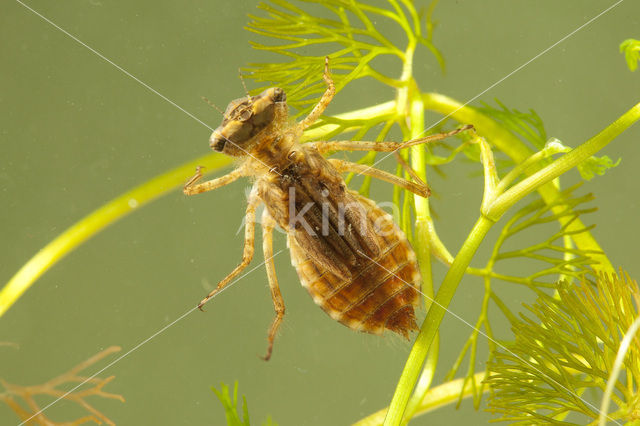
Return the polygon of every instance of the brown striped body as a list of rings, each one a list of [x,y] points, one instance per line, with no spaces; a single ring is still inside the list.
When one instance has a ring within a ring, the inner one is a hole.
[[[392,217],[366,198],[354,194],[365,207],[370,221],[382,225],[382,229],[393,231],[377,237],[381,251],[377,257],[371,259],[361,258],[359,263],[352,270],[352,277],[343,279],[330,272],[315,260],[311,254],[304,251],[290,235],[288,239],[292,262],[298,273],[301,283],[309,292],[315,302],[332,318],[355,330],[375,334],[382,334],[385,328],[395,332],[408,339],[408,332],[417,329],[414,312],[419,302],[420,275],[415,255],[404,234],[394,223]]]
[[[420,274],[415,255],[403,232],[395,225],[391,216],[375,205],[373,201],[347,189],[343,179],[330,163],[312,147],[299,145],[280,173],[260,176],[255,184],[259,195],[272,218],[287,232],[292,261],[302,283],[317,304],[334,319],[355,330],[381,335],[385,328],[408,338],[409,332],[417,328],[413,309],[419,302]],[[297,215],[304,223],[293,223],[292,215]]]

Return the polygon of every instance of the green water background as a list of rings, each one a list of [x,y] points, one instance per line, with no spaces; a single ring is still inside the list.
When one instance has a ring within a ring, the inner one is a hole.
[[[210,131],[17,3],[5,1],[0,16],[0,282],[5,283],[22,264],[59,233],[107,201],[158,174],[206,153]],[[224,424],[223,411],[209,387],[238,380],[247,397],[254,425],[270,415],[281,425],[330,425],[350,423],[388,404],[410,347],[399,338],[360,335],[331,320],[314,304],[299,283],[285,251],[275,260],[287,311],[271,362],[260,361],[273,311],[263,266],[212,301],[204,314],[196,311],[103,373],[117,377],[106,389],[124,395],[126,403],[94,399],[96,406],[119,424],[189,425]],[[240,181],[209,194],[185,198],[179,189],[126,217],[79,248],[43,276],[0,321],[0,341],[18,343],[19,349],[0,346],[0,377],[19,384],[40,384],[112,344],[129,350],[189,309],[238,263],[242,248],[241,220],[249,181]],[[249,13],[256,13],[255,1],[79,1],[51,2],[31,0],[29,5],[214,128],[221,116],[199,99],[204,95],[221,107],[244,93],[236,71],[248,62],[272,58],[250,48],[248,40],[257,38],[242,29]],[[640,3],[628,0],[479,98],[490,103],[495,97],[514,109],[535,109],[543,119],[549,134],[574,147],[600,130],[640,100],[640,72],[629,73],[617,45],[627,37],[640,38]],[[429,54],[418,55],[414,70],[421,88],[468,100],[606,8],[613,1],[460,1],[443,1],[436,10],[436,44],[445,54],[449,71],[444,77]],[[604,150],[613,158],[623,157],[620,167],[584,186],[596,195],[599,211],[584,221],[598,224],[594,234],[613,262],[638,278],[640,130],[636,125]],[[440,236],[455,253],[478,215],[482,182],[472,175],[478,166],[470,164],[446,169],[447,179],[431,173]],[[394,95],[389,89],[371,90],[365,81],[339,94],[328,113],[336,113],[388,100]],[[415,424],[484,424],[492,417],[464,403],[459,411],[450,406],[417,420]],[[443,327],[440,379],[470,331],[467,325],[448,315]],[[473,324],[482,292],[479,279],[464,280],[450,308]],[[66,401],[47,411],[55,420],[69,420],[80,413]],[[499,289],[511,307],[530,300],[530,295],[504,285]],[[390,186],[377,183],[373,193],[378,202],[391,199]],[[15,414],[0,404],[0,424],[18,424]],[[495,324],[500,337],[509,337],[507,324]],[[444,276],[445,267],[436,265],[436,283]],[[478,257],[485,260],[491,243],[484,244]],[[285,249],[284,237],[277,235],[276,250]],[[427,114],[427,125],[439,119],[435,114]],[[252,267],[263,261],[259,250]],[[573,171],[566,184],[579,180]]]

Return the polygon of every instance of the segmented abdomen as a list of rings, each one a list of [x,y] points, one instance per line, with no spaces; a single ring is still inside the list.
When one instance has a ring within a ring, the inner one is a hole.
[[[298,245],[293,237],[289,235],[288,242],[291,251],[292,263],[296,269],[302,284],[321,308],[334,319],[355,330],[381,335],[385,328],[408,338],[409,332],[418,328],[415,319],[414,308],[419,304],[420,274],[415,254],[404,234],[394,223],[392,217],[379,208],[369,199],[356,195],[357,200],[366,208],[368,218],[377,230],[376,236],[381,249],[379,255],[372,259],[366,258],[359,259],[357,267],[352,270],[350,279],[345,280],[326,270]]]

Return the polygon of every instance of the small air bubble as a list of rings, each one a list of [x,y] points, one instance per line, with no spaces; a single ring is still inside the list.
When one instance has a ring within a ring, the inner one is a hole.
[[[138,201],[135,199],[133,198],[128,200],[128,206],[133,209],[138,207]]]

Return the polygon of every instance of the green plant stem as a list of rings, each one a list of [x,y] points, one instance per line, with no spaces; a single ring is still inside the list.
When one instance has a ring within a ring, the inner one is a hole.
[[[196,166],[205,166],[207,173],[229,165],[232,159],[218,154],[208,154],[156,177],[114,199],[91,213],[67,229],[44,247],[25,264],[19,270],[0,291],[0,316],[2,316],[39,277],[71,251],[113,222],[183,184],[194,173]]]
[[[607,415],[611,399],[614,397],[614,388],[618,382],[618,378],[623,370],[624,361],[626,356],[630,356],[630,347],[640,328],[640,316],[634,320],[625,333],[623,339],[620,343],[610,375],[607,381],[606,387],[603,395],[599,412],[598,426],[606,426],[607,422],[611,418]],[[623,400],[615,403],[619,406],[624,406]]]
[[[428,352],[426,361],[412,395],[408,402],[402,425],[408,424],[416,415],[419,412],[423,402],[426,399],[435,375],[439,357],[439,334],[437,334]]]
[[[473,395],[472,380],[465,383],[465,379],[459,378],[442,384],[429,390],[424,397],[417,408],[415,414],[416,416],[424,414],[459,400],[460,397],[467,398]],[[382,424],[389,408],[384,408],[356,422],[351,426],[378,426]],[[474,381],[484,380],[485,372],[479,372],[474,375]]]
[[[532,175],[524,179],[502,194],[485,192],[483,203],[482,213],[455,259],[444,280],[429,311],[403,370],[385,421],[385,425],[399,425],[408,401],[430,346],[437,332],[446,310],[455,293],[458,285],[477,249],[491,227],[502,215],[505,211],[527,195],[579,164],[596,153],[640,118],[640,102],[595,136]],[[483,162],[485,169],[491,159],[490,152],[483,153]]]
[[[422,291],[425,308],[429,309],[434,298],[434,291],[431,254],[432,250],[431,243],[433,239],[431,235],[436,233],[430,213],[428,198],[413,196],[416,215],[414,245],[422,278]],[[429,352],[417,386],[408,404],[405,420],[405,424],[412,418],[430,387],[437,367],[439,351],[439,339],[437,335]],[[418,95],[411,98],[410,111],[411,126],[409,139],[419,138],[424,132],[424,105],[415,85],[416,89],[412,92]],[[411,157],[411,167],[422,180],[427,183],[426,151],[423,146],[410,147]]]
[[[498,123],[472,107],[466,106],[451,98],[437,93],[425,93],[423,97],[426,108],[451,117],[462,123],[470,123],[474,125],[478,133],[485,137],[495,147],[506,154],[518,165],[534,154],[524,143]],[[582,232],[571,236],[578,249],[592,253],[589,256],[598,262],[601,270],[611,273],[616,272],[611,263],[599,245],[590,232]],[[554,202],[560,195],[560,190],[551,183],[539,186],[537,190],[543,200],[548,204]],[[570,222],[566,230],[571,231],[581,230],[586,227],[579,218]],[[562,217],[558,220],[562,225],[566,225],[569,217]],[[555,213],[559,213],[560,206],[552,209]],[[537,170],[532,167],[527,172],[532,173]]]
[[[435,93],[424,93],[423,97],[425,108],[453,118],[460,123],[473,124],[479,134],[486,137],[492,145],[507,155],[517,164],[521,163],[533,153],[523,142],[497,122],[471,106],[465,105],[456,100],[441,94]]]
[[[482,215],[478,220],[464,243],[446,275],[442,284],[428,313],[407,360],[392,400],[384,422],[384,426],[399,425],[402,420],[406,406],[421,370],[422,366],[448,306],[454,295],[458,285],[476,251],[494,222]]]
[[[524,161],[513,168],[502,178],[496,188],[496,193],[503,193],[521,174],[525,174],[525,172],[530,166],[538,164],[542,160],[558,152],[554,148],[545,147],[544,149],[533,154]]]
[[[518,183],[502,194],[493,202],[486,213],[488,217],[497,220],[514,204],[526,195],[578,165],[599,151],[640,118],[640,102],[595,136],[542,169]]]

